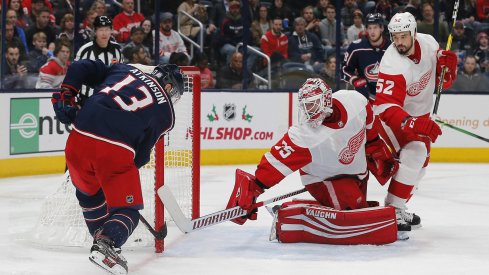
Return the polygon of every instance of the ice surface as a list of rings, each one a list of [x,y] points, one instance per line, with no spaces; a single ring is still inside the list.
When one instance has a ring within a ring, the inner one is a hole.
[[[264,208],[260,209],[257,221],[251,221],[242,226],[228,222],[186,235],[181,233],[174,225],[170,225],[164,254],[154,254],[152,247],[123,252],[129,263],[130,274],[207,274],[212,275],[305,274],[396,274],[489,274],[489,164],[443,164],[431,163],[417,193],[409,204],[409,210],[421,215],[423,227],[410,233],[410,240],[383,246],[342,246],[303,244],[283,244],[267,241],[272,219]],[[0,274],[106,274],[88,262],[88,248],[79,248],[48,249],[29,244],[28,236],[36,223],[44,197],[54,192],[63,179],[62,174],[56,175],[0,179]],[[224,209],[233,186],[235,166],[213,166],[202,168],[201,215]],[[302,186],[296,173],[283,180],[281,184],[266,192],[260,199],[264,199],[298,189]],[[369,199],[382,201],[386,190],[372,180],[369,187]],[[240,166],[245,171],[254,172],[255,166]],[[297,197],[309,198],[304,194]]]

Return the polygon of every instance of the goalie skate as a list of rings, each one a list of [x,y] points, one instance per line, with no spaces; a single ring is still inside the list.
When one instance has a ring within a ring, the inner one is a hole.
[[[90,261],[111,274],[120,275],[126,275],[128,272],[127,262],[124,257],[120,253],[120,249],[114,248],[114,242],[102,235],[97,236],[97,234],[93,245],[91,248],[91,253],[89,257]]]
[[[402,217],[406,223],[410,225],[412,229],[417,229],[421,227],[421,221],[419,216],[414,213],[411,213],[400,209],[400,212]]]

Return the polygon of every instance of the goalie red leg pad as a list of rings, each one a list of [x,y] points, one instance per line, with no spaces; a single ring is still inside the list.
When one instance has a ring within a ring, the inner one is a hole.
[[[355,209],[363,208],[368,206],[364,192],[366,188],[360,180],[353,178],[339,178],[341,179],[327,180],[307,185],[305,187],[312,196],[321,204],[338,210]]]
[[[299,202],[283,205],[277,212],[276,230],[277,238],[280,242],[287,243],[296,243],[300,242],[311,243],[343,245],[349,245],[368,244],[379,245],[391,243],[397,241],[397,227],[394,207],[373,207],[354,210],[337,210],[327,207],[315,204],[306,204]]]

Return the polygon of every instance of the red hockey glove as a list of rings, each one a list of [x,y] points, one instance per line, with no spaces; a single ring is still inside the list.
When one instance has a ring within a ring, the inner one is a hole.
[[[76,99],[77,91],[70,87],[62,86],[61,91],[53,93],[51,101],[57,118],[61,123],[66,124],[70,124],[74,122],[79,107],[77,104]]]
[[[424,136],[428,136],[433,143],[435,142],[438,137],[442,132],[439,126],[432,120],[428,118],[418,117],[420,118],[412,117],[407,117],[401,126],[403,131],[407,134],[412,134]]]
[[[381,185],[384,185],[397,171],[399,167],[398,162],[394,158],[391,152],[388,147],[382,139],[378,138],[366,144],[367,167],[370,172],[374,175]]]
[[[239,169],[236,169],[235,181],[235,185],[232,193],[228,203],[226,209],[234,207],[239,206],[243,209],[248,211],[248,214],[245,216],[231,220],[231,221],[241,225],[245,223],[248,219],[253,220],[257,220],[257,208],[252,209],[251,207],[256,201],[257,197],[263,193],[264,189],[259,185],[264,185],[256,181],[254,176],[250,174]]]
[[[450,51],[442,50],[438,50],[438,64],[442,67],[446,67],[447,69],[447,73],[450,74],[451,79],[454,80],[456,79],[456,71],[458,60],[457,56],[454,52]]]

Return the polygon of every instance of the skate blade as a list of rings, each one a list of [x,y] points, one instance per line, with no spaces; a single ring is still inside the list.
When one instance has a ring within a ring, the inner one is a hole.
[[[423,226],[420,224],[416,225],[411,225],[411,229],[415,229],[414,230],[421,228]]]
[[[99,252],[95,251],[89,256],[89,260],[97,266],[110,274],[119,275],[127,275],[127,271],[121,265],[117,264],[111,267],[107,266],[101,259],[105,259],[105,255]]]
[[[397,236],[397,240],[401,240],[404,241],[409,239],[409,237],[408,232],[404,231],[398,231]]]

